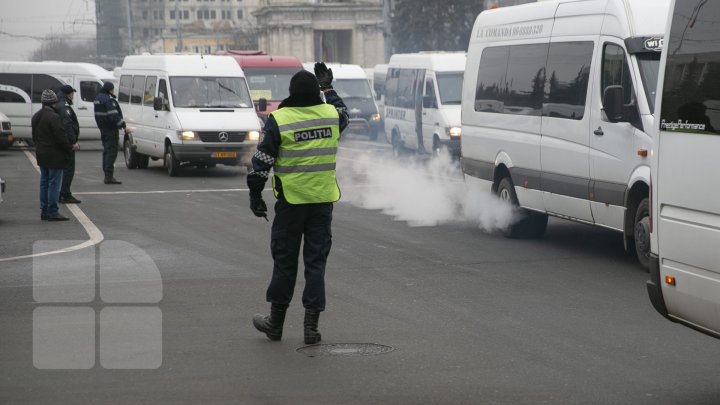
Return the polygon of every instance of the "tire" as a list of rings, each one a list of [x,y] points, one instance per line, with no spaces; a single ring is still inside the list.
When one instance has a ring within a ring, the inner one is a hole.
[[[513,184],[510,178],[506,177],[500,181],[497,190],[497,194],[500,199],[508,202],[518,211],[519,219],[504,230],[504,235],[509,238],[538,238],[543,236],[547,228],[548,216],[545,214],[535,213],[519,208],[519,204]]]
[[[136,153],[132,149],[129,139],[125,139],[123,143],[123,150],[125,163],[127,168],[132,170],[138,168],[138,157]]]
[[[137,162],[138,166],[138,168],[142,169],[146,169],[148,167],[149,163],[149,156],[141,154],[136,153],[138,156]]]
[[[649,272],[650,262],[650,228],[649,205],[649,198],[644,198],[638,205],[635,213],[633,225],[633,236],[634,248],[636,255],[638,261],[645,270]]]
[[[171,145],[167,145],[166,147],[164,159],[164,165],[166,169],[169,176],[174,177],[178,176],[180,171],[180,166],[179,162],[175,156]]]

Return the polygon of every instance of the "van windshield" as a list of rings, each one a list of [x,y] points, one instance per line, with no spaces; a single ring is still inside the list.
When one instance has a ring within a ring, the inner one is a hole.
[[[453,73],[438,73],[436,74],[441,104],[446,105],[460,105],[461,101],[463,81],[463,72],[455,72]]]
[[[636,54],[638,64],[643,85],[651,114],[653,114],[655,105],[656,91],[659,70],[660,56],[660,52],[656,52],[652,53],[640,53]]]
[[[245,79],[240,77],[170,77],[171,88],[174,106],[180,108],[252,108],[253,104],[247,89]]]
[[[367,79],[335,79],[332,84],[333,87],[340,97],[344,99],[358,98],[363,99],[371,99],[373,98],[369,83]]]
[[[262,98],[275,101],[283,100],[289,96],[289,85],[291,77],[303,68],[299,67],[297,68],[243,68],[250,90],[250,94],[253,100],[258,100]]]

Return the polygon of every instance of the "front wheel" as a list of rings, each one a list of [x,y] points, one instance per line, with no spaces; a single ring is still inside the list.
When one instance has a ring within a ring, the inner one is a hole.
[[[637,258],[639,262],[644,269],[649,270],[650,262],[650,227],[649,204],[649,198],[644,198],[638,205],[634,219],[634,247]]]
[[[519,207],[519,202],[512,182],[509,177],[505,177],[500,182],[497,189],[497,194],[500,199],[509,203],[515,208],[519,217],[514,223],[507,227],[504,231],[505,236],[509,238],[538,238],[543,236],[547,227],[548,218],[547,214],[533,213]]]
[[[166,169],[169,176],[174,177],[178,176],[180,171],[180,164],[175,156],[171,145],[167,145],[166,147],[164,159],[164,165]]]
[[[123,148],[125,164],[128,169],[134,169],[138,168],[138,157],[136,153],[132,149],[129,139],[125,139],[123,143]]]
[[[398,158],[402,156],[404,153],[404,147],[401,140],[399,135],[397,132],[393,132],[392,138],[392,142],[393,153],[394,157]]]

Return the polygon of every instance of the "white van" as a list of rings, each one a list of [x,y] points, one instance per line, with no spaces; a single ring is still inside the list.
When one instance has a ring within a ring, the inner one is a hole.
[[[524,208],[522,218],[505,231],[509,237],[539,237],[545,233],[548,214],[623,232],[626,249],[635,249],[642,266],[649,266],[649,236],[637,225],[647,221],[650,171],[648,154],[653,142],[647,132],[652,126],[659,59],[670,0],[551,0],[485,11],[478,16],[471,35],[462,101],[462,164],[466,182],[496,193],[503,199]]]
[[[658,95],[658,115],[653,129],[654,143],[652,165],[652,193],[651,228],[651,254],[648,290],[652,304],[664,317],[720,339],[720,192],[717,187],[720,182],[720,161],[717,156],[720,149],[720,40],[720,1],[700,2],[674,1],[659,76]]]
[[[181,166],[192,165],[203,167],[213,166],[217,164],[250,166],[250,160],[256,149],[261,125],[255,110],[243,72],[234,59],[226,56],[192,54],[174,55],[134,55],[125,57],[119,82],[118,99],[127,124],[133,131],[122,140],[126,166],[130,169],[148,167],[148,158],[162,159],[170,177],[178,175]]]
[[[343,100],[347,108],[350,121],[345,131],[367,135],[372,140],[377,139],[378,135],[382,130],[379,111],[373,95],[372,89],[364,69],[358,65],[350,64],[326,63],[327,68],[332,69],[334,80],[332,84],[334,89]],[[305,70],[314,73],[314,62],[312,63],[303,63]]]
[[[406,150],[413,150],[419,153],[430,152],[436,153],[442,148],[447,148],[454,157],[459,156],[461,133],[461,97],[463,85],[463,75],[466,63],[466,54],[462,52],[422,52],[413,54],[395,54],[390,57],[385,83],[385,107],[384,120],[385,132],[388,142],[392,144],[396,157]]]
[[[52,62],[20,62],[0,61],[0,109],[12,122],[15,138],[32,141],[31,118],[35,112],[42,108],[40,97],[44,89],[49,89],[57,91],[65,84],[69,84],[77,90],[74,99],[74,107],[80,126],[80,140],[91,139],[100,139],[100,133],[95,121],[93,104],[96,94],[102,86],[104,80],[113,80],[113,73],[97,65],[86,63]]]

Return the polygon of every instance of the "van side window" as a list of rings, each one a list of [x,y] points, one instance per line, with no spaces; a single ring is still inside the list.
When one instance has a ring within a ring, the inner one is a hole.
[[[387,73],[385,87],[385,104],[388,106],[396,106],[396,99],[399,77],[399,69],[394,68],[390,68]]]
[[[29,74],[0,73],[0,84],[18,88],[29,97],[31,92],[31,84],[32,76]],[[0,92],[0,102],[18,102],[23,103],[25,102],[21,94],[16,94],[17,90],[15,91],[4,91]]]
[[[623,88],[623,103],[627,105],[631,104],[634,99],[634,91],[630,71],[623,48],[614,44],[605,44],[603,55],[602,76],[602,80],[601,87],[603,90],[612,85],[621,85]]]
[[[50,89],[57,92],[65,83],[62,82],[49,75],[43,74],[33,74],[33,82],[32,84],[33,88],[31,98],[32,103],[41,103],[41,95],[44,89]]]
[[[593,42],[563,42],[559,43],[550,43],[547,66],[547,78],[545,90],[545,99],[543,107],[543,115],[550,117],[581,120],[584,115],[589,77],[594,45]]]
[[[131,104],[142,104],[143,95],[145,86],[145,76],[134,76],[133,81],[131,95]]]
[[[123,75],[120,79],[119,86],[118,97],[118,101],[121,102],[128,103],[130,100],[130,95],[132,84],[132,76],[127,76]]]
[[[548,50],[548,44],[515,45],[510,48],[508,70],[505,85],[508,90],[505,99],[505,113],[523,115],[540,116],[544,97],[545,77],[545,72]]]
[[[92,103],[97,95],[101,87],[101,84],[95,81],[80,81],[80,96],[83,101],[90,102]]]
[[[143,105],[152,107],[156,91],[156,87],[157,77],[155,76],[148,76],[147,79],[143,96]]]
[[[479,112],[491,112],[502,113],[504,108],[504,100],[505,78],[507,70],[508,56],[509,49],[505,46],[501,47],[491,47],[483,50],[479,66],[474,109]]]
[[[395,106],[402,108],[415,109],[415,84],[417,73],[415,69],[401,69],[400,71],[397,90],[397,94],[395,102]]]

